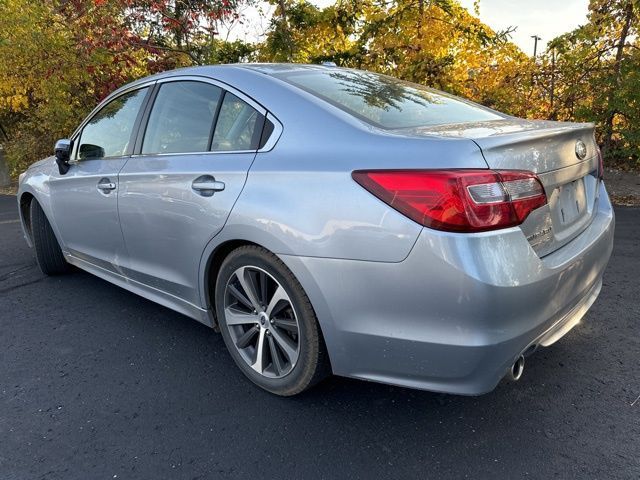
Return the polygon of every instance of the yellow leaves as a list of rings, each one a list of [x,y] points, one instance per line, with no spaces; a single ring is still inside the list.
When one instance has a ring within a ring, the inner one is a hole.
[[[11,95],[4,95],[0,96],[0,110],[5,109],[15,113],[19,112],[28,108],[29,105],[28,98],[25,94],[18,94]]]
[[[530,94],[526,90],[530,84],[528,73],[532,69],[528,58],[512,43],[497,40],[494,32],[454,0],[448,1],[425,1],[421,4],[415,0],[375,0],[341,1],[320,10],[306,3],[291,1],[287,26],[288,30],[272,30],[261,50],[261,59],[268,61],[280,61],[284,58],[298,62],[316,62],[327,59],[334,59],[341,65],[372,70],[442,89],[485,104],[517,113],[527,113]],[[282,38],[291,39],[284,49]]]

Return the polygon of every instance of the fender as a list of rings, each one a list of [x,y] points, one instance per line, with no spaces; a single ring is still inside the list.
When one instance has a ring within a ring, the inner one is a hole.
[[[55,222],[55,217],[52,206],[49,184],[50,171],[55,167],[54,158],[55,157],[51,156],[31,166],[25,173],[19,186],[17,197],[19,215],[24,236],[29,247],[33,247],[29,232],[29,227],[28,222],[21,207],[23,195],[30,194],[41,206],[51,226],[55,236],[64,253],[67,253],[64,244],[64,242]]]
[[[199,285],[200,301],[203,309],[207,311],[213,328],[217,329],[217,324],[208,286],[209,266],[214,254],[218,248],[230,242],[244,242],[258,245],[270,251],[278,256],[292,272],[302,286],[310,300],[316,314],[324,339],[331,345],[339,345],[340,341],[336,334],[336,330],[329,306],[313,276],[299,256],[283,253],[291,251],[278,237],[260,229],[239,224],[225,226],[219,233],[210,240],[201,258],[199,269]],[[337,353],[335,348],[329,348],[328,352],[330,359]],[[259,238],[260,242],[255,241]]]
[[[211,260],[216,250],[221,246],[229,242],[243,242],[256,244],[268,250],[277,255],[283,252],[289,252],[289,248],[281,239],[270,233],[252,226],[237,224],[231,224],[227,223],[207,244],[201,256],[199,264],[199,292],[200,304],[203,308],[213,311],[208,288],[208,272]]]

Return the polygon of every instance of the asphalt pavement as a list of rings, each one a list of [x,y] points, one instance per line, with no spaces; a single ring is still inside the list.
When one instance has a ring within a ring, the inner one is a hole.
[[[640,208],[617,208],[616,245],[600,297],[582,323],[559,342],[528,357],[523,379],[516,383],[503,382],[491,393],[477,398],[430,393],[341,378],[332,378],[296,398],[281,399],[253,387],[234,366],[219,335],[197,322],[80,271],[63,277],[44,278],[36,265],[34,254],[23,241],[14,197],[0,195],[0,479],[146,479],[267,478],[296,479],[327,478],[471,478],[476,479],[559,478],[628,479],[640,477]]]

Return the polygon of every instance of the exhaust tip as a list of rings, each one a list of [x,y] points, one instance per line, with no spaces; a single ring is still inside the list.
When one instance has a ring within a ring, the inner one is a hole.
[[[518,381],[521,377],[524,371],[525,359],[521,354],[511,367],[508,372],[507,377],[512,381]]]

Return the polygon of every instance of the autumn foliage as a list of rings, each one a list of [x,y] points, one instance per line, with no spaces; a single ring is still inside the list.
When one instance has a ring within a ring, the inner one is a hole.
[[[249,4],[260,6],[259,0],[0,0],[0,137],[14,174],[42,156],[48,155],[56,138],[67,137],[99,100],[124,83],[156,72],[187,65],[244,61],[281,61],[315,63],[331,60],[339,65],[377,71],[442,89],[516,116],[597,122],[600,140],[610,160],[632,169],[640,166],[640,46],[638,39],[639,0],[590,0],[588,23],[550,42],[547,50],[534,60],[509,41],[509,32],[494,32],[455,0],[340,0],[323,10],[301,0],[267,0],[276,8],[266,35],[257,43],[224,41],[219,32],[224,22],[241,20],[244,7]]]

